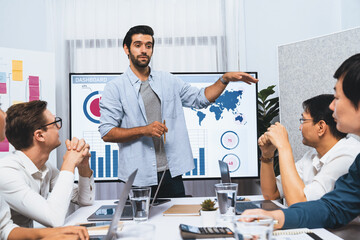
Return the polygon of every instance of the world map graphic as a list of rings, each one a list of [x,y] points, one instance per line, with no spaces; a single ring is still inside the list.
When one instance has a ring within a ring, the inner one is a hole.
[[[236,122],[240,124],[244,124],[244,115],[237,110],[239,106],[241,103],[242,96],[243,94],[243,90],[235,90],[237,91],[230,90],[226,90],[222,95],[218,97],[215,102],[211,106],[206,109],[196,109],[192,108],[192,110],[196,112],[199,121],[198,123],[200,127],[202,123],[205,118],[208,117],[209,112],[214,114],[215,120],[218,121],[222,119],[223,117],[224,110],[231,112],[234,116],[235,123]]]

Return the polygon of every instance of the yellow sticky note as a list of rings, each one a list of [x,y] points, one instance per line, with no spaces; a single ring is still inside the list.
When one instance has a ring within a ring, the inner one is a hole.
[[[21,101],[13,100],[12,102],[12,106],[13,105],[21,103],[24,103]]]
[[[12,60],[12,68],[13,72],[15,70],[22,71],[23,69],[23,61],[19,60]]]
[[[17,70],[13,70],[12,73],[12,79],[15,81],[23,81],[23,71],[21,70],[22,71]]]

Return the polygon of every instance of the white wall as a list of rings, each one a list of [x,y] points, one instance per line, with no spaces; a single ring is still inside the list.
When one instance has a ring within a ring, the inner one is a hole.
[[[49,29],[51,23],[46,16],[50,12],[46,10],[48,0],[0,0],[0,47],[34,50],[35,51],[52,51],[51,47],[52,33]]]
[[[243,10],[245,18],[245,23],[246,34],[245,38],[246,60],[243,67],[248,71],[258,71],[260,80],[259,85],[260,90],[272,84],[278,85],[278,76],[277,47],[286,43],[298,41],[336,32],[342,30],[341,21],[341,8],[339,4],[340,0],[294,0],[290,1],[286,0],[244,0]]]

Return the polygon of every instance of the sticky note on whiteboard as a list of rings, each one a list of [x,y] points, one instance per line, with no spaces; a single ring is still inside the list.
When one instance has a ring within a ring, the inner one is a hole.
[[[6,73],[4,72],[0,72],[0,83],[6,83]]]
[[[29,85],[32,86],[39,86],[39,77],[37,76],[29,76]]]
[[[0,94],[6,94],[7,92],[6,83],[1,83],[0,81]]]
[[[6,137],[5,140],[1,142],[0,143],[0,152],[9,152],[9,143]]]
[[[23,79],[23,61],[19,60],[12,60],[12,79],[15,81],[22,81]]]

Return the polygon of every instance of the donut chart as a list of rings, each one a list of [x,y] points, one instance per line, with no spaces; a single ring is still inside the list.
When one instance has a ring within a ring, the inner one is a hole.
[[[91,93],[85,98],[83,105],[83,110],[84,114],[88,120],[94,123],[99,124],[100,124],[100,109],[99,104],[101,97],[100,93],[99,91],[95,91]]]
[[[240,158],[236,155],[232,153],[228,154],[227,154],[223,157],[222,161],[228,164],[230,174],[231,173],[237,171],[240,167],[241,163]]]
[[[223,147],[228,150],[231,150],[237,147],[239,143],[239,138],[238,134],[233,131],[227,131],[223,133],[220,140]]]

